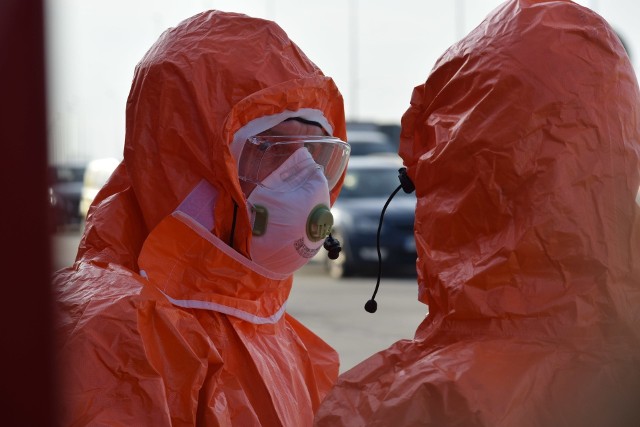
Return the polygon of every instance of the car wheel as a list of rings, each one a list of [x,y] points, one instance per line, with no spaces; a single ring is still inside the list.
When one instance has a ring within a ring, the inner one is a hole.
[[[326,269],[330,277],[337,279],[345,277],[349,277],[354,275],[355,271],[354,265],[349,253],[348,243],[342,235],[337,233],[333,233],[333,237],[337,239],[341,244],[342,249],[337,259],[333,260],[325,257]]]

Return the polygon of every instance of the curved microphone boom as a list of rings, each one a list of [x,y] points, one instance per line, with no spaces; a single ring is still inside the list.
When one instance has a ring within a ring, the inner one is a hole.
[[[370,300],[367,301],[364,307],[367,312],[374,313],[377,311],[377,302],[375,301],[375,297],[379,288],[382,272],[382,264],[380,246],[380,237],[383,220],[386,209],[393,198],[401,188],[406,193],[410,193],[415,190],[415,186],[406,173],[406,168],[400,168],[398,177],[400,181],[400,185],[392,192],[382,209],[377,232],[377,244],[378,266],[378,273],[377,280],[373,294]]]

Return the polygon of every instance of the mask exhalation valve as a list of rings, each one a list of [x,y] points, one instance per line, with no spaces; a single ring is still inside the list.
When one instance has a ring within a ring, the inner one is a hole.
[[[306,230],[307,236],[311,241],[316,242],[325,239],[330,234],[333,223],[333,216],[327,206],[320,204],[313,208],[308,217]]]

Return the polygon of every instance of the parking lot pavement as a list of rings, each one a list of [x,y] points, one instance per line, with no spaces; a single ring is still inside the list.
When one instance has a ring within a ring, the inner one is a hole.
[[[364,305],[371,297],[376,281],[376,277],[340,279],[332,279],[316,268],[305,268],[295,275],[293,288],[286,310],[338,351],[341,361],[341,372],[348,370],[359,362],[401,339],[411,339],[417,327],[427,314],[427,306],[417,301],[417,286],[415,278],[397,279],[383,278],[376,299],[378,306],[377,312],[372,314],[364,311]]]

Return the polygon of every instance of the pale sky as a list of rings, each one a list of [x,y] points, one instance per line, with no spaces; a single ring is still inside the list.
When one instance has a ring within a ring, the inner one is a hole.
[[[438,57],[451,45],[478,25],[503,0],[326,0],[313,2],[294,0],[112,0],[108,2],[93,0],[47,0],[47,38],[49,73],[49,110],[50,160],[54,163],[87,161],[94,158],[111,156],[121,158],[124,139],[125,106],[135,66],[164,30],[203,10],[216,9],[243,13],[276,21],[315,63],[336,82],[343,95],[348,120],[367,120],[382,123],[397,123],[408,106],[413,87],[424,82]],[[640,13],[640,2],[629,0],[583,0],[576,2],[592,9],[604,17],[622,37],[629,48],[634,65],[638,70],[640,53],[640,30],[636,22]]]

